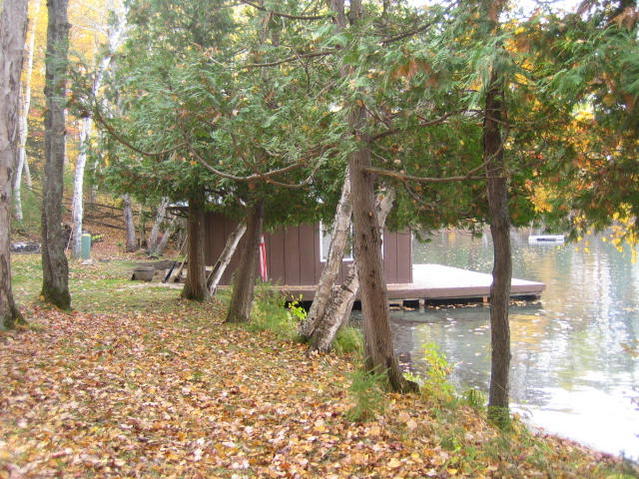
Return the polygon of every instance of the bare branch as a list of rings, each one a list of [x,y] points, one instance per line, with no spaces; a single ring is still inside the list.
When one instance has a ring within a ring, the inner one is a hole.
[[[331,49],[317,52],[313,52],[304,54],[296,54],[292,56],[276,61],[263,63],[255,63],[246,65],[241,68],[243,69],[249,69],[269,67],[277,66],[282,64],[291,62],[307,58],[312,58],[325,56],[330,55],[338,51],[337,49]]]
[[[319,20],[331,17],[327,14],[319,15],[295,15],[271,10],[264,7],[253,2],[246,0],[242,0],[241,3],[248,5],[254,8],[263,12],[266,12],[272,15],[284,18],[292,19],[297,20]]]
[[[175,151],[184,146],[185,146],[185,143],[181,143],[171,148],[157,152],[148,152],[136,146],[129,140],[115,131],[115,130],[102,115],[98,107],[93,110],[94,120],[102,125],[109,134],[120,143],[138,154],[149,157],[159,157]]]
[[[450,117],[457,114],[462,113],[469,111],[465,109],[461,109],[452,111],[445,114],[440,117],[430,120],[421,122],[413,127],[428,127],[440,124],[446,121]],[[375,141],[386,137],[406,131],[406,129],[398,128],[393,128],[395,129],[390,129],[372,136],[371,141]]]
[[[194,150],[190,144],[187,144],[188,150],[199,163],[214,174],[226,179],[237,181],[252,182],[260,179],[265,181],[273,176],[285,173],[296,169],[304,165],[301,161],[291,165],[264,173],[253,174],[246,176],[239,176],[224,172],[213,167],[198,153]]]
[[[373,167],[369,167],[364,169],[368,173],[394,178],[404,182],[408,181],[412,181],[424,183],[439,183],[472,180],[484,180],[488,178],[485,176],[470,176],[470,175],[446,177],[423,177],[410,175],[396,171]]]
[[[437,23],[437,19],[434,19],[412,30],[411,30],[392,36],[386,38],[381,40],[381,44],[385,46],[392,43],[399,41],[425,31],[429,29],[432,26]],[[452,6],[448,6],[442,13],[443,16],[451,10]]]

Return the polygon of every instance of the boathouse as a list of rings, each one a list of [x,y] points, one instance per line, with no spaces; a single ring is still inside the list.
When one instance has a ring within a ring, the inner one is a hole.
[[[412,264],[412,240],[410,231],[393,232],[385,229],[383,236],[383,257],[388,301],[393,304],[415,306],[429,304],[477,302],[486,302],[490,293],[492,275],[438,264]],[[295,297],[301,297],[305,301],[312,301],[326,258],[330,241],[330,231],[325,231],[320,222],[287,226],[264,234],[264,249],[266,253],[266,267],[267,279],[280,287],[282,291]],[[228,238],[236,228],[238,223],[219,213],[207,212],[205,226],[205,258],[207,266],[215,264],[223,249]],[[543,283],[512,278],[511,297],[515,299],[538,299],[545,288]],[[233,273],[239,264],[242,244],[241,242],[219,284],[226,285],[231,283]],[[347,268],[354,261],[350,250],[345,256],[338,281],[343,281]]]
[[[319,222],[287,226],[264,234],[268,280],[279,285],[294,286],[313,286],[318,284],[330,242],[330,233]],[[395,232],[385,230],[383,237],[384,272],[387,283],[412,283],[412,256],[411,235],[409,231]],[[205,260],[208,265],[214,264],[225,246],[226,240],[236,227],[238,223],[219,213],[208,212],[206,217],[205,238]],[[242,243],[240,243],[226,271],[222,277],[221,284],[231,284],[233,271],[238,267]],[[346,251],[340,276],[340,282],[346,273],[347,266],[353,262],[352,251]]]

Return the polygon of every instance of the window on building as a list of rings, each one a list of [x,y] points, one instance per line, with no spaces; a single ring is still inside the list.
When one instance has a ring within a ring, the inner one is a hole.
[[[320,235],[320,259],[324,263],[327,259],[332,237],[332,227],[321,222],[319,223]],[[349,237],[344,254],[343,261],[353,261],[353,251],[352,242],[353,238],[352,229],[352,224],[349,230]]]

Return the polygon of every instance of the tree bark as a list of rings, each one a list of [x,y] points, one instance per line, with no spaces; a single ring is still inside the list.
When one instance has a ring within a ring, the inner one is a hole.
[[[504,101],[505,83],[503,72],[497,60],[491,66],[488,82],[485,86],[485,106],[483,126],[483,159],[486,165],[487,185],[487,194],[491,233],[494,252],[493,279],[490,290],[491,360],[491,376],[489,390],[488,415],[490,420],[503,427],[509,420],[509,371],[511,356],[510,347],[509,304],[512,273],[512,263],[507,185],[502,128],[507,121],[506,108]],[[499,16],[505,4],[502,0],[482,0],[484,18],[483,33],[486,39],[499,35]],[[497,51],[496,55],[504,53]]]
[[[69,309],[71,305],[68,283],[68,265],[65,253],[65,240],[62,225],[63,173],[65,151],[65,99],[68,58],[68,34],[70,26],[67,15],[67,0],[48,0],[48,19],[45,92],[46,101],[45,122],[45,169],[43,191],[42,230],[42,248],[43,282],[42,294],[44,301],[64,309]]]
[[[87,157],[86,151],[88,140],[88,133],[91,126],[91,122],[89,118],[80,118],[80,151],[77,158],[74,179],[74,186],[72,202],[72,215],[73,219],[72,234],[72,256],[78,259],[81,255],[81,239],[83,227],[84,208],[83,193],[84,175]]]
[[[3,10],[0,14],[0,102],[0,330],[10,329],[18,322],[22,321],[22,317],[15,303],[11,285],[10,236],[11,222],[11,199],[13,174],[17,161],[17,149],[19,138],[19,113],[20,83],[27,22],[27,0],[4,0]]]
[[[488,201],[490,216],[490,226],[494,251],[493,280],[490,291],[490,313],[491,335],[491,376],[489,394],[489,417],[499,424],[508,419],[509,395],[509,371],[511,356],[510,348],[509,303],[512,274],[512,260],[510,238],[510,226],[508,206],[507,184],[505,176],[503,149],[503,140],[500,129],[504,121],[503,83],[499,77],[499,73],[493,70],[486,96],[485,115],[483,129],[483,139],[484,159],[486,163]]]
[[[361,282],[361,301],[364,318],[365,366],[369,372],[386,373],[391,389],[397,392],[409,392],[418,390],[417,384],[405,379],[399,367],[399,363],[393,349],[393,338],[390,326],[390,313],[388,308],[386,286],[384,278],[379,226],[375,212],[374,180],[364,169],[370,166],[371,154],[369,146],[365,143],[351,155],[350,161],[352,177],[353,203],[353,212],[355,231],[355,245],[357,272]],[[356,107],[351,115],[351,125],[363,141],[367,141],[366,135],[362,130],[367,114],[364,107]]]
[[[250,321],[250,317],[254,295],[254,289],[257,273],[257,265],[259,254],[259,244],[262,231],[262,226],[264,211],[264,202],[260,198],[252,207],[247,219],[247,230],[245,234],[245,239],[244,248],[240,263],[234,279],[232,296],[225,322],[234,323],[246,322]]]
[[[31,88],[36,34],[37,18],[40,10],[41,0],[35,0],[35,4],[33,8],[33,25],[29,35],[26,67],[24,94],[20,120],[19,141],[19,152],[18,161],[13,184],[15,211],[15,216],[18,221],[23,221],[23,216],[21,194],[22,175],[23,171],[29,172],[26,154],[26,145],[28,134],[28,120],[30,108],[31,96]],[[31,187],[31,179],[29,173],[25,178],[29,187]]]
[[[205,236],[204,221],[205,223],[204,198],[204,194],[200,193],[192,196],[189,200],[189,208],[187,226],[188,235],[187,272],[186,280],[181,294],[182,298],[197,301],[204,301],[210,298],[206,285],[205,262],[204,252]]]
[[[169,204],[169,198],[163,197],[158,207],[154,224],[153,224],[148,242],[148,254],[151,255],[156,254],[158,245],[158,238],[160,230],[160,227],[166,215],[166,211]]]
[[[163,255],[167,245],[170,238],[173,234],[176,228],[177,222],[177,218],[175,215],[171,220],[163,235],[161,240],[158,245],[155,252],[159,256]]]
[[[135,252],[138,248],[136,236],[136,231],[134,222],[133,218],[133,214],[130,196],[128,193],[123,196],[123,214],[126,232],[126,252]]]
[[[300,325],[299,330],[301,336],[306,339],[311,338],[318,323],[324,317],[333,286],[336,284],[342,264],[345,249],[349,239],[352,212],[350,172],[347,168],[339,201],[336,210],[333,226],[330,246],[326,261],[320,277],[312,304],[307,317]]]
[[[74,188],[72,205],[73,219],[72,246],[72,255],[76,258],[80,257],[81,253],[81,239],[83,224],[84,207],[83,188],[87,157],[87,151],[93,122],[90,116],[88,116],[80,119],[80,150],[76,162],[76,166],[74,180]],[[107,42],[109,51],[101,60],[97,68],[94,82],[92,86],[92,95],[97,96],[103,80],[105,72],[109,69],[114,53],[122,42],[125,29],[125,17],[129,7],[125,6],[118,16],[118,23],[115,28],[109,30]]]
[[[241,239],[246,231],[247,227],[245,222],[240,222],[228,238],[224,248],[217,261],[207,281],[207,286],[211,296],[215,295],[219,283],[234,254]]]
[[[364,170],[371,164],[370,138],[366,131],[368,119],[366,106],[352,104],[348,120],[349,128],[359,145],[358,149],[350,154],[349,165],[351,177],[352,200],[356,262],[357,271],[361,282],[361,301],[364,318],[365,366],[368,371],[386,374],[391,389],[398,392],[407,392],[419,390],[417,384],[404,378],[394,353],[389,310],[387,302],[386,285],[384,280],[381,250],[381,240],[375,207],[374,180],[373,176]],[[345,30],[347,26],[344,14],[344,0],[330,0],[330,5],[335,14],[335,20],[339,29]],[[359,23],[363,15],[361,0],[351,0],[348,20],[353,24]],[[341,70],[342,76],[349,76],[354,73],[352,66]]]
[[[316,323],[315,327],[310,336],[310,341],[309,351],[326,352],[331,350],[335,337],[339,329],[347,323],[360,285],[356,265],[352,264],[343,283],[339,286],[334,286],[331,290],[331,294],[323,315]],[[376,207],[380,229],[380,235],[382,235],[386,219],[391,210],[395,196],[395,191],[390,188],[377,197]]]

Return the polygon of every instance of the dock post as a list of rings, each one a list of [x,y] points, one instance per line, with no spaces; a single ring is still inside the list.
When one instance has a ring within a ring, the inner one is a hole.
[[[425,309],[425,298],[421,298],[419,299],[418,300],[418,307],[420,312],[423,312]]]

